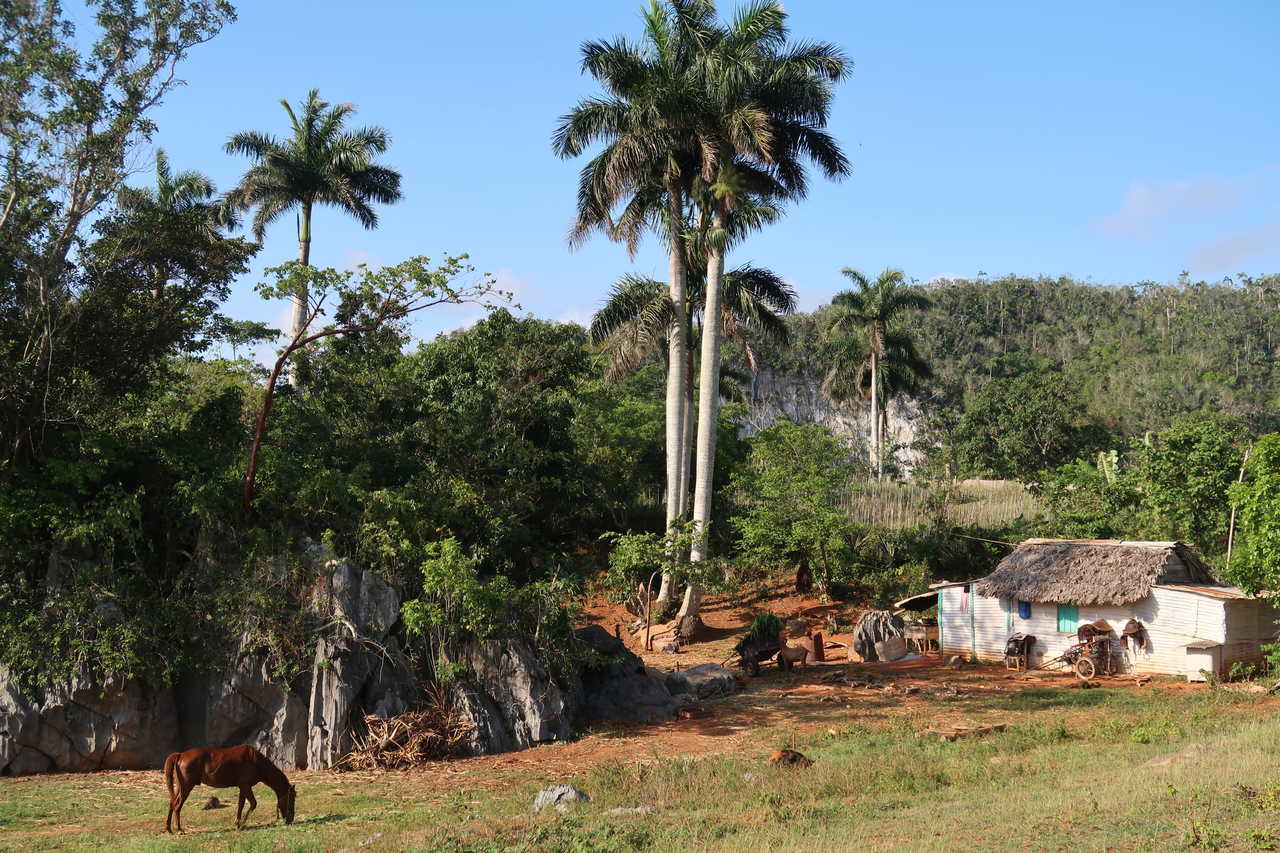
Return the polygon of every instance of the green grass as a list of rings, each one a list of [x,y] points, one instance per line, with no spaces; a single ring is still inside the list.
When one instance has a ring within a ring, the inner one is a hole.
[[[991,528],[998,528],[1019,518],[1034,519],[1041,511],[1039,504],[1022,484],[1014,481],[968,480],[956,484],[954,496],[946,502],[945,513],[948,521],[959,526]],[[863,524],[896,528],[913,527],[931,522],[928,505],[929,490],[913,483],[884,483],[866,482],[858,485],[845,502],[845,509],[854,520]]]
[[[529,808],[540,781],[507,780],[497,792],[443,787],[441,770],[375,775],[299,774],[299,820],[291,827],[269,824],[275,799],[264,791],[252,829],[231,830],[232,810],[200,811],[209,789],[198,789],[186,811],[188,835],[173,839],[160,835],[165,803],[158,774],[95,774],[0,781],[0,850],[286,850],[587,851],[706,851],[986,850],[1260,850],[1280,848],[1280,721],[1273,701],[1228,692],[1043,689],[927,701],[886,721],[854,705],[833,709],[806,735],[775,728],[757,731],[760,741],[748,756],[667,757],[641,762],[604,761],[570,780],[594,798],[565,815],[532,815]],[[1006,732],[950,744],[915,735],[933,719],[960,714],[976,720],[1012,719]],[[775,746],[795,746],[816,761],[808,770],[776,769],[759,757]],[[1148,765],[1197,743],[1205,748],[1167,767]],[[608,809],[641,806],[653,807],[653,814],[608,815]]]

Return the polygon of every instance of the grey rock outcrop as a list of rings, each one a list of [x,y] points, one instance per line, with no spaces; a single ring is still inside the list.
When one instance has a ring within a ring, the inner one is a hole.
[[[249,649],[249,639],[244,637],[229,671],[206,677],[203,691],[193,696],[179,685],[179,708],[185,723],[182,741],[184,746],[205,744],[223,746],[247,743],[257,747],[274,762],[285,767],[306,767],[309,679],[305,674],[292,685],[282,684],[270,674],[266,655]]]
[[[109,681],[101,686],[82,676],[23,695],[8,670],[0,667],[0,775],[21,775],[55,770],[74,771],[141,767],[161,762],[178,738],[177,719],[171,690],[155,690],[140,681]]]
[[[492,639],[469,644],[456,656],[472,675],[454,687],[454,702],[475,728],[467,744],[468,753],[479,754],[508,751],[566,739],[572,734],[572,710],[566,696],[528,646],[521,641]]]
[[[648,674],[642,660],[628,649],[625,644],[597,624],[577,630],[577,636],[601,656],[607,663],[583,669],[580,709],[586,719],[617,719],[642,722],[668,721],[674,718],[677,705],[663,681]]]
[[[312,667],[287,684],[269,672],[268,659],[246,632],[222,669],[188,676],[172,688],[152,686],[139,681],[97,683],[87,675],[24,694],[7,671],[0,667],[0,775],[18,775],[56,770],[68,771],[159,766],[169,752],[194,746],[228,746],[247,742],[256,746],[276,763],[287,768],[328,768],[349,749],[351,723],[368,712],[388,717],[407,710],[416,688],[393,632],[399,620],[400,598],[396,590],[373,572],[362,570],[347,561],[330,559],[324,555],[322,582],[311,606],[325,625]]]
[[[700,700],[710,699],[730,695],[737,690],[737,680],[731,672],[716,663],[706,663],[683,670],[666,674],[665,685],[672,694],[692,694]]]
[[[820,373],[779,371],[763,366],[755,374],[747,394],[748,399],[747,410],[740,429],[742,436],[751,436],[770,427],[782,418],[801,424],[813,423],[827,427],[834,434],[861,442],[864,446],[869,442],[871,425],[869,407],[834,404],[821,390],[823,377]],[[901,447],[896,457],[908,467],[919,461],[920,453],[909,448],[915,440],[922,416],[919,404],[913,401],[896,399],[891,401],[887,409],[888,427],[885,442]]]

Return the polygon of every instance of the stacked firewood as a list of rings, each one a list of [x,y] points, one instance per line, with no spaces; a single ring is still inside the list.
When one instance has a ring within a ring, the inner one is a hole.
[[[457,754],[474,729],[474,724],[454,707],[447,689],[436,684],[427,689],[427,696],[411,710],[387,719],[368,714],[364,719],[365,734],[358,738],[355,747],[335,765],[342,770],[362,771],[406,768]]]

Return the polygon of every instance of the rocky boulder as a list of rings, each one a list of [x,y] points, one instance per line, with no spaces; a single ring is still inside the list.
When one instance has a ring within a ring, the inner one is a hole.
[[[86,676],[78,676],[61,683],[26,694],[19,691],[10,671],[0,666],[0,775],[20,775],[57,770],[70,771],[141,768],[160,764],[178,741],[177,717],[171,690],[153,689],[140,681],[109,681],[99,686]]]
[[[663,681],[648,674],[642,660],[628,649],[623,642],[597,624],[579,629],[576,633],[579,639],[596,652],[602,663],[584,669],[581,676],[582,688],[579,703],[581,714],[588,719],[616,719],[643,722],[669,721],[674,718],[677,705]]]
[[[180,718],[183,723],[182,741],[184,746],[202,745],[227,746],[247,743],[256,746],[276,764],[291,768],[307,768],[308,698],[311,682],[309,674],[304,674],[291,685],[283,684],[270,673],[266,655],[250,650],[248,637],[244,637],[230,667],[225,671],[205,677],[199,689],[193,690],[189,684],[180,684],[177,693]]]
[[[665,687],[673,694],[691,694],[701,701],[730,695],[737,690],[737,681],[732,673],[720,665],[713,663],[706,663],[683,670],[667,674],[665,678]]]
[[[566,740],[572,733],[571,709],[564,693],[525,643],[515,640],[490,639],[469,644],[457,655],[457,662],[465,665],[471,676],[455,685],[453,695],[454,704],[474,727],[466,749],[472,754],[484,754],[522,749],[544,743]]]

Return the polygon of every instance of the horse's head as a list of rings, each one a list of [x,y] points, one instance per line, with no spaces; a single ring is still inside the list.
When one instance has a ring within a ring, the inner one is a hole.
[[[292,824],[295,816],[296,794],[296,788],[293,784],[289,784],[286,795],[278,798],[278,809],[286,825]]]

